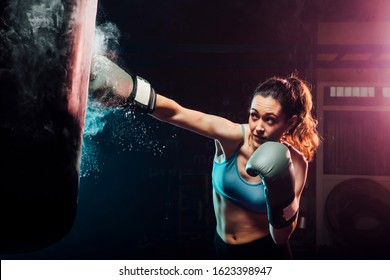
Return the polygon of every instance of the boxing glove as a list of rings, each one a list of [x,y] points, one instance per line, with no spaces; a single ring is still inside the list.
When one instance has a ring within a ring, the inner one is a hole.
[[[137,76],[133,77],[105,56],[99,55],[94,55],[92,59],[89,88],[89,91],[93,98],[108,106],[123,107],[131,107],[134,105],[135,109],[142,112],[151,113],[154,111],[156,100],[156,95],[154,90],[151,86],[149,82],[142,78]]]
[[[265,197],[267,205],[267,213],[270,224],[275,228],[281,228],[290,224],[295,220],[298,210],[298,202],[295,195],[294,186],[295,182],[294,169],[291,159],[291,155],[289,149],[283,144],[276,142],[266,142],[259,147],[248,160],[246,167],[246,171],[251,177],[260,176],[265,184]]]

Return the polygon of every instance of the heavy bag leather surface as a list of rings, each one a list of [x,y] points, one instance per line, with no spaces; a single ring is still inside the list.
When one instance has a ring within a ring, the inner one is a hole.
[[[0,41],[0,196],[1,216],[0,220],[1,234],[0,252],[4,253],[25,252],[39,249],[51,245],[65,236],[71,229],[75,218],[77,206],[82,138],[87,99],[90,66],[97,7],[97,0],[7,0],[1,2]]]

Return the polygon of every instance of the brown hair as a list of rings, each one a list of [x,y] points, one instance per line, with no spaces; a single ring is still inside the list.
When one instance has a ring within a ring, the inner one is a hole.
[[[298,78],[296,74],[293,74],[286,78],[276,77],[270,78],[256,87],[253,97],[260,95],[264,97],[270,96],[280,102],[282,109],[288,120],[295,115],[298,117],[297,123],[288,131],[283,134],[282,139],[293,146],[301,152],[309,162],[312,160],[317,149],[320,143],[320,138],[317,129],[318,122],[312,113],[313,109],[312,95],[310,89],[310,85],[306,82]]]

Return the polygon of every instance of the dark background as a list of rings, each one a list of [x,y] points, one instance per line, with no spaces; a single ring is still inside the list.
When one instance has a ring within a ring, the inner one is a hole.
[[[390,20],[389,1],[380,1],[388,5],[381,10],[370,1],[350,0],[346,1],[326,0],[221,1],[137,0],[128,1],[110,0],[100,0],[97,24],[111,22],[117,25],[121,35],[118,45],[113,48],[119,64],[131,73],[140,75],[152,83],[156,91],[172,98],[184,106],[227,117],[236,122],[246,122],[248,106],[252,91],[258,83],[273,75],[285,76],[295,71],[313,85],[314,101],[316,97],[315,83],[317,23],[332,21],[373,21]],[[9,255],[4,258],[55,259],[214,259],[212,244],[215,224],[211,198],[211,169],[214,150],[213,141],[158,121],[146,115],[136,114],[133,121],[126,120],[127,127],[121,125],[124,112],[115,112],[107,116],[107,124],[101,133],[88,140],[94,143],[94,155],[98,168],[81,177],[78,214],[73,229],[67,237],[50,247],[34,253]],[[307,225],[305,229],[298,228],[292,237],[292,244],[296,259],[378,258],[375,254],[361,254],[339,247],[318,247],[315,241],[315,162],[310,163],[308,184],[301,202],[307,218]]]

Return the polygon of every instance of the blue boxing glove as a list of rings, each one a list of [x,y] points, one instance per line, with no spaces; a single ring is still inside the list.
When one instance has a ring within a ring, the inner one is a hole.
[[[293,223],[297,215],[299,206],[295,194],[294,187],[295,183],[294,168],[291,159],[291,155],[289,149],[283,144],[276,142],[266,142],[257,149],[249,159],[245,169],[250,176],[260,176],[265,184],[265,197],[267,205],[268,217],[270,224],[275,228],[281,228]]]

